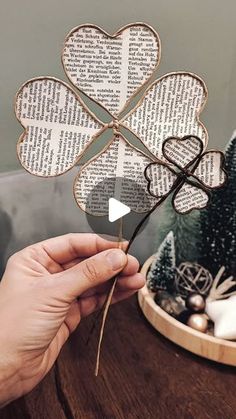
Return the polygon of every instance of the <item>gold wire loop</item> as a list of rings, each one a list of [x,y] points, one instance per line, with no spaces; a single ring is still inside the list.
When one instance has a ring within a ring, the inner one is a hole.
[[[116,119],[113,120],[105,125],[106,129],[107,128],[113,129],[113,132],[115,136],[118,136],[120,133],[119,127],[120,127],[119,121]]]

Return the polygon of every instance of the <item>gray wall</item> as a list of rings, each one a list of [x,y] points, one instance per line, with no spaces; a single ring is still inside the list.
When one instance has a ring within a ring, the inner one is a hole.
[[[75,26],[88,22],[97,24],[112,32],[127,23],[137,21],[145,21],[158,30],[162,41],[162,61],[157,74],[160,76],[166,72],[178,70],[189,70],[195,72],[204,78],[209,88],[209,102],[202,116],[210,135],[210,144],[223,147],[235,127],[236,80],[235,73],[236,54],[235,41],[236,0],[215,1],[210,0],[92,0],[0,0],[0,55],[1,59],[0,72],[0,172],[19,168],[15,150],[15,143],[21,131],[21,127],[14,117],[13,108],[14,95],[21,84],[29,78],[41,75],[53,75],[66,80],[60,61],[60,54],[62,43],[67,32]]]

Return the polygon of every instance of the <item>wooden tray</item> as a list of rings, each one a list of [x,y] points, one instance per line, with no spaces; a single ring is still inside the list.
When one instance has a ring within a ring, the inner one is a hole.
[[[220,363],[236,366],[236,342],[220,339],[214,337],[197,331],[178,321],[163,310],[154,302],[152,293],[150,293],[146,285],[138,292],[138,298],[139,304],[145,316],[155,329],[167,338],[178,345],[198,355]],[[153,260],[153,255],[144,264],[141,271],[145,276]]]

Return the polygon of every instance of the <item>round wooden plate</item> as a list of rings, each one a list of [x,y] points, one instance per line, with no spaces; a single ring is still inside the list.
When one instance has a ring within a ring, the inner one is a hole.
[[[197,331],[178,321],[163,310],[154,302],[152,293],[148,289],[146,285],[138,292],[138,298],[139,304],[145,316],[155,329],[167,338],[178,345],[198,355],[220,363],[236,366],[236,342],[216,338],[212,336]],[[145,276],[153,260],[153,255],[144,264],[141,271]]]

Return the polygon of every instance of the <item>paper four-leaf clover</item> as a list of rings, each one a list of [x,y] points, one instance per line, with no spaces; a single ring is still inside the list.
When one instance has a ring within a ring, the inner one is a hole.
[[[74,183],[74,196],[79,206],[84,209],[86,200],[92,188],[107,177],[115,177],[132,178],[141,188],[145,188],[144,170],[147,165],[156,161],[165,161],[162,151],[163,142],[170,136],[182,137],[186,135],[194,135],[200,138],[205,149],[208,138],[207,132],[199,117],[207,98],[207,90],[203,81],[196,75],[186,72],[174,72],[163,76],[148,87],[135,107],[127,112],[131,101],[151,78],[160,61],[161,49],[159,36],[153,28],[143,23],[136,23],[125,26],[112,35],[94,25],[82,25],[72,30],[66,38],[62,54],[62,60],[65,72],[75,89],[64,82],[52,77],[40,77],[29,80],[20,89],[16,97],[16,114],[24,129],[17,146],[18,156],[23,167],[34,175],[46,177],[61,175],[77,164],[85,151],[93,141],[99,141],[100,134],[109,128],[113,130],[113,136],[104,149],[82,168]],[[106,123],[100,120],[88,107],[82,99],[80,92],[82,92],[106,110],[110,116],[110,122]],[[155,200],[150,197],[140,207],[140,200],[136,199],[134,190],[127,203],[135,212],[147,212]],[[146,152],[141,148],[133,146],[121,132],[122,128],[132,132],[146,148]],[[107,208],[102,208],[99,215],[107,214]],[[110,164],[105,167],[100,164],[109,160]],[[91,208],[91,213],[97,214],[95,208]],[[113,196],[117,186],[114,181]],[[131,169],[129,174],[127,167]]]
[[[215,150],[210,150],[203,152],[203,144],[201,139],[195,136],[188,136],[181,138],[169,138],[165,140],[162,147],[162,151],[167,163],[152,163],[147,166],[145,170],[145,176],[148,182],[148,190],[151,195],[159,199],[166,198],[173,190],[174,192],[172,199],[173,206],[178,213],[187,213],[194,209],[202,209],[208,204],[209,198],[209,190],[220,187],[226,182],[226,174],[224,170],[224,156],[222,152]]]

